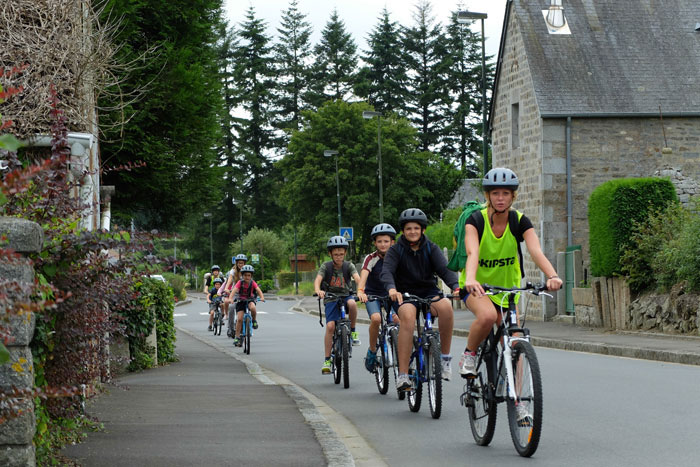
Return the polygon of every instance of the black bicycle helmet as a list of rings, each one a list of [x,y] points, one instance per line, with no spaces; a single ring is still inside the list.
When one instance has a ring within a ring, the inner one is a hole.
[[[241,273],[250,272],[250,273],[254,273],[255,271],[253,266],[251,265],[244,265],[241,269]]]
[[[372,240],[375,240],[376,236],[381,235],[389,235],[393,239],[396,237],[396,231],[390,224],[382,223],[374,226],[371,232],[371,236]]]
[[[338,247],[347,249],[349,248],[349,244],[347,240],[342,236],[333,236],[328,240],[327,245],[327,250],[329,251],[334,248],[338,248]]]
[[[212,273],[214,270],[220,270],[220,267],[219,266],[215,264],[216,265],[212,265],[211,269]]]
[[[246,262],[249,260],[245,254],[239,254],[232,258],[232,263],[235,264],[237,260],[242,260]]]
[[[417,208],[410,208],[403,211],[399,217],[399,226],[402,231],[406,223],[411,222],[416,222],[421,225],[422,228],[427,228],[428,219],[425,213],[421,210]]]
[[[223,283],[223,279],[220,277],[216,277],[213,281],[213,283]]]
[[[511,169],[505,168],[493,168],[487,172],[483,179],[482,186],[485,191],[489,191],[495,188],[504,188],[516,191],[519,186],[519,181],[517,176]]]

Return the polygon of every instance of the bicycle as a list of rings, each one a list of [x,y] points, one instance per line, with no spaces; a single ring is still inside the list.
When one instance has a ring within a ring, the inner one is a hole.
[[[467,379],[463,393],[460,397],[461,404],[467,408],[471,430],[477,445],[486,446],[492,441],[495,429],[497,410],[497,404],[506,402],[511,437],[516,450],[522,457],[530,457],[535,453],[540,439],[543,413],[542,404],[542,386],[540,369],[534,348],[530,342],[530,332],[524,325],[525,312],[520,326],[518,323],[514,297],[517,293],[526,292],[536,295],[552,296],[546,293],[546,286],[533,284],[528,282],[524,288],[505,288],[483,284],[482,287],[490,294],[505,293],[509,295],[507,314],[500,306],[501,321],[496,330],[492,329],[489,335],[477,350],[476,376]]]
[[[222,326],[223,324],[223,320],[221,310],[221,305],[222,299],[219,295],[213,298],[214,310],[214,316],[212,325],[213,327],[213,335],[220,335]]]
[[[253,332],[252,315],[250,311],[249,305],[258,301],[257,296],[243,299],[241,298],[236,299],[236,302],[245,303],[245,310],[241,322],[242,322],[241,333],[238,337],[240,342],[238,346],[243,346],[244,353],[249,355],[251,348],[251,339]]]
[[[331,300],[335,300],[340,312],[340,318],[336,323],[333,336],[331,350],[331,369],[334,376],[334,383],[339,384],[342,376],[344,388],[348,388],[350,383],[349,370],[349,359],[352,355],[351,323],[346,314],[345,299],[349,296],[337,295],[326,291],[325,297]],[[322,318],[321,303],[321,298],[319,298],[319,321],[321,322]],[[314,296],[319,296],[315,293]]]
[[[377,352],[377,366],[375,369],[375,379],[380,394],[385,394],[388,392],[389,374],[389,368],[393,369],[394,378],[395,384],[398,374],[397,348],[398,334],[398,324],[392,321],[391,299],[387,296],[383,296],[367,295],[369,301],[377,300],[381,302],[380,310],[382,306],[387,313],[386,322],[383,315],[380,311],[381,322],[376,346]],[[405,399],[406,392],[397,389],[397,395],[400,400]]]
[[[407,392],[409,409],[413,412],[418,412],[421,406],[422,392],[422,383],[428,383],[428,394],[431,416],[435,419],[440,418],[442,405],[442,373],[440,336],[438,330],[432,328],[432,321],[431,304],[440,300],[444,297],[452,298],[451,294],[445,295],[441,294],[431,298],[423,298],[404,292],[404,303],[409,302],[415,303],[417,308],[416,319],[416,333],[413,338],[414,343],[409,365],[409,378],[411,382],[411,387]],[[425,319],[422,328],[420,321],[422,315]]]

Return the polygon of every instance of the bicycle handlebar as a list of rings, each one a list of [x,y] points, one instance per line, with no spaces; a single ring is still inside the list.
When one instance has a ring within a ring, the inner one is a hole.
[[[418,296],[407,293],[403,293],[403,298],[408,300],[426,304],[431,304],[440,300],[443,298],[447,298],[450,299],[454,298],[454,294],[447,294],[439,293],[437,296],[429,298],[422,298]]]
[[[527,292],[537,296],[542,294],[547,296],[552,297],[552,295],[545,292],[548,290],[546,284],[532,284],[531,282],[527,282],[525,287],[517,287],[507,288],[486,284],[482,284],[482,288],[488,293],[492,294],[496,293],[504,293],[513,294],[521,292]]]

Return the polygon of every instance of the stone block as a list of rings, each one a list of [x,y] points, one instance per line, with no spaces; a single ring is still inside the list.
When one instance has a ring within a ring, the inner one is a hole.
[[[128,372],[127,368],[130,362],[130,353],[128,339],[127,337],[120,335],[110,335],[109,351],[109,364],[111,377],[115,378]]]
[[[35,315],[28,311],[21,311],[21,315],[15,314],[8,316],[5,311],[0,311],[0,318],[13,340],[8,344],[12,346],[28,346],[32,339],[35,328]]]
[[[577,305],[591,307],[593,306],[593,288],[576,288],[576,287],[572,289],[573,300],[575,306]]]
[[[24,346],[18,347],[9,346],[8,349],[10,356],[10,361],[0,367],[0,388],[9,388],[13,387],[22,388],[29,388],[33,387],[34,380],[33,367],[33,361],[31,352],[29,348]]]
[[[36,467],[35,452],[34,445],[30,444],[28,445],[0,445],[0,465],[7,467]]]
[[[0,277],[10,280],[15,280],[21,283],[26,283],[33,284],[34,280],[34,269],[29,260],[23,258],[15,261],[9,262],[4,261],[0,263]]]
[[[34,405],[33,401],[29,399],[25,399],[19,405],[20,412],[19,416],[10,419],[0,424],[0,445],[16,445],[31,444],[35,430],[35,424]]]
[[[7,235],[8,247],[18,252],[25,253],[36,252],[40,251],[43,245],[43,231],[40,225],[35,222],[24,219],[9,217],[0,217],[0,235]]]

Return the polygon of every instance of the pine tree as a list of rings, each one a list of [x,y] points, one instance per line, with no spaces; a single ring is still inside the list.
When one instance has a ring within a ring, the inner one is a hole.
[[[481,52],[480,34],[472,32],[466,25],[457,22],[457,15],[455,11],[452,16],[446,32],[446,41],[449,54],[448,69],[449,77],[447,81],[453,104],[450,110],[450,123],[446,128],[442,140],[442,153],[451,159],[459,160],[460,166],[463,172],[477,173],[482,146],[479,136],[481,129]]]
[[[376,26],[369,36],[369,49],[362,58],[366,65],[360,70],[355,89],[357,95],[367,99],[377,111],[384,112],[398,111],[404,104],[407,76],[402,53],[401,38],[397,23],[390,20],[389,13],[385,7]]]
[[[274,85],[274,63],[270,44],[271,38],[267,35],[265,21],[256,17],[254,7],[250,6],[246,14],[245,21],[239,25],[237,35],[239,42],[233,53],[234,62],[233,79],[236,90],[234,102],[239,112],[244,112],[246,116],[241,118],[235,160],[229,168],[229,179],[236,182],[238,194],[232,195],[242,199],[248,211],[253,213],[255,218],[264,225],[267,217],[274,206],[266,189],[272,169],[268,151],[274,146],[274,136],[272,124],[272,111],[273,107],[271,90]]]
[[[298,0],[291,0],[289,7],[283,14],[280,28],[278,28],[279,38],[274,48],[277,71],[277,84],[275,88],[277,109],[276,113],[275,126],[286,133],[282,146],[286,148],[291,131],[299,129],[301,115],[301,111],[309,107],[306,100],[311,80],[311,48],[310,37],[312,30],[309,22],[305,20],[306,16],[297,9]]]
[[[357,48],[351,34],[346,31],[344,22],[340,19],[335,9],[322,33],[321,39],[314,49],[315,58],[314,77],[312,102],[316,108],[328,100],[346,99],[352,90],[355,78],[357,62],[356,52]]]
[[[436,150],[443,130],[447,123],[446,109],[449,104],[449,94],[446,88],[446,66],[447,68],[445,41],[441,25],[436,23],[431,14],[431,3],[427,0],[422,0],[417,4],[413,17],[416,24],[403,30],[403,41],[406,52],[405,58],[409,71],[409,78],[404,110],[418,131],[420,150],[427,151]]]

